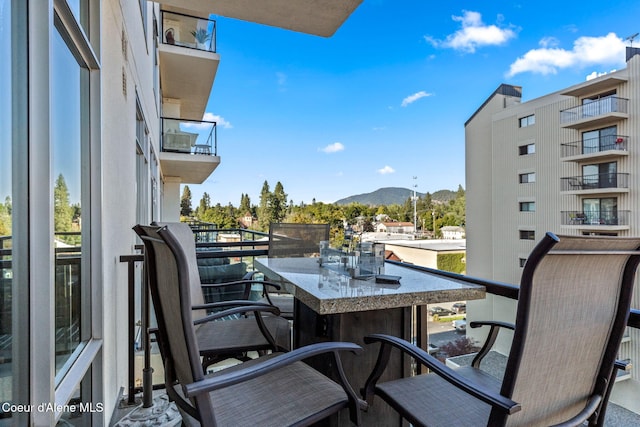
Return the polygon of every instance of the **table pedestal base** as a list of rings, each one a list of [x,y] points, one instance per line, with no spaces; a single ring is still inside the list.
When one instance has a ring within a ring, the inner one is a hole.
[[[362,397],[362,389],[376,362],[378,351],[378,344],[365,345],[363,339],[366,334],[383,333],[403,338],[411,341],[411,307],[336,314],[320,315],[296,299],[295,308],[294,339],[294,348],[314,343],[329,341],[341,341],[352,342],[362,346],[365,351],[359,355],[343,352],[341,358],[348,380],[358,395]],[[363,415],[362,426],[403,426],[400,416],[381,399],[376,398],[373,405]],[[411,371],[410,358],[401,356],[399,351],[393,351],[389,364],[380,382],[408,376]],[[337,380],[332,356],[322,356],[307,360],[307,363],[320,371]],[[348,411],[344,411],[320,425],[337,426],[351,426]]]

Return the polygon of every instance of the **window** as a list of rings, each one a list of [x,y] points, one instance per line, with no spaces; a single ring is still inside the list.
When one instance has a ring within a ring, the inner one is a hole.
[[[519,258],[519,267],[521,267],[521,268],[525,266],[527,259],[525,258]]]
[[[585,224],[596,225],[619,225],[619,213],[617,207],[617,198],[586,198],[582,200],[583,210],[585,218]]]
[[[528,115],[530,116],[523,117],[519,119],[519,127],[521,128],[533,125],[535,124],[535,115]]]
[[[524,173],[519,175],[519,183],[534,183],[535,181],[535,173],[533,172],[529,173]]]
[[[520,230],[519,233],[519,238],[522,240],[535,240],[535,231],[531,230]]]
[[[612,126],[606,128],[583,132],[582,137],[582,153],[586,154],[609,150],[618,149],[618,145],[625,140],[619,141],[617,135],[617,126]]]
[[[518,147],[519,151],[519,155],[525,155],[534,154],[535,152],[535,144],[526,144],[528,145],[523,145]]]
[[[519,210],[522,212],[535,212],[535,202],[530,201],[528,202],[520,202],[519,205]]]
[[[616,188],[618,175],[617,172],[617,162],[609,162],[606,163],[583,165],[582,171],[583,189],[598,188]]]

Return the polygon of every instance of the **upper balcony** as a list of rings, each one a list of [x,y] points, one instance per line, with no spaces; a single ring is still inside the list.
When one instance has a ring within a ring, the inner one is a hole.
[[[599,173],[601,174],[586,175],[561,178],[561,191],[567,194],[597,194],[620,193],[625,193],[629,191],[628,189],[629,173]]]
[[[609,125],[628,118],[628,99],[618,97],[613,95],[597,99],[579,106],[560,111],[561,116],[560,118],[561,126],[566,128],[579,129]]]
[[[169,118],[162,118],[162,141],[160,157],[160,162],[164,176],[180,177],[182,183],[197,184],[204,182],[218,166],[221,158],[217,155],[217,143],[216,122],[189,120]]]
[[[264,0],[252,2],[233,0],[157,0],[164,7],[175,8],[213,14],[267,25],[325,37],[331,37],[363,0],[324,0],[320,3],[316,0]]]
[[[161,42],[159,49],[160,63],[160,75],[163,97],[179,100],[181,105],[181,118],[197,120],[203,117],[217,70],[220,58],[216,51],[216,22],[207,18],[192,16],[174,12],[162,11]]]
[[[581,162],[582,161],[595,159],[600,160],[612,159],[628,155],[628,143],[629,137],[621,135],[605,135],[597,137],[585,139],[578,141],[567,143],[561,145],[561,158],[565,161]]]

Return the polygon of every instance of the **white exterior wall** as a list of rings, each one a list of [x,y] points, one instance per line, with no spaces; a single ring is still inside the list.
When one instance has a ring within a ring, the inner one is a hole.
[[[102,233],[103,237],[104,329],[104,381],[105,413],[108,418],[112,413],[121,387],[127,388],[128,358],[128,337],[126,333],[128,326],[126,311],[128,305],[126,264],[119,262],[119,256],[134,253],[134,245],[138,243],[132,228],[135,224],[137,199],[136,182],[136,93],[139,100],[149,131],[149,138],[158,153],[159,123],[153,84],[153,51],[147,51],[146,43],[151,50],[152,24],[152,4],[148,3],[148,34],[144,34],[138,1],[105,0],[102,4],[102,131],[103,209]],[[127,39],[127,59],[122,54],[122,36],[123,28]],[[123,67],[127,77],[127,95],[122,92],[122,77]]]

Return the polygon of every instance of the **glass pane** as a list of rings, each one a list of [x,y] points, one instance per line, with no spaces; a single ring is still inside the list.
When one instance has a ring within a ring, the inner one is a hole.
[[[81,74],[88,71],[81,68],[59,33],[55,30],[52,42],[53,47],[51,77],[52,102],[51,109],[51,140],[53,156],[54,198],[53,214],[54,218],[54,242],[56,258],[55,273],[55,332],[56,374],[80,343],[81,276],[82,240],[81,201],[81,158],[82,136],[81,118],[82,112],[82,82],[87,81]]]
[[[12,401],[12,380],[13,376],[12,357],[12,280],[13,276],[11,266],[12,254],[12,206],[11,202],[12,186],[12,155],[11,146],[12,142],[11,77],[11,0],[0,0],[0,57],[5,59],[0,62],[0,93],[4,94],[0,98],[0,127],[0,418],[4,413],[1,403]]]
[[[596,129],[596,131],[592,131],[584,132],[582,136],[583,154],[593,153],[598,151],[598,139],[599,133]]]

